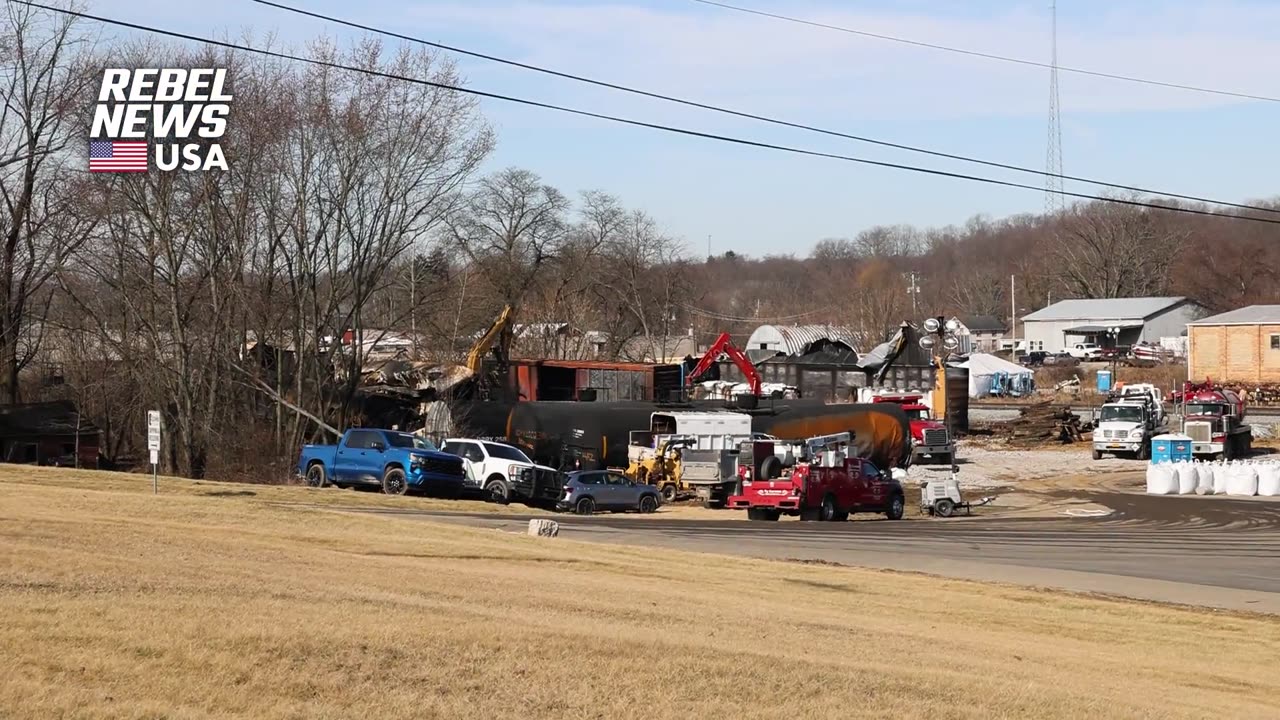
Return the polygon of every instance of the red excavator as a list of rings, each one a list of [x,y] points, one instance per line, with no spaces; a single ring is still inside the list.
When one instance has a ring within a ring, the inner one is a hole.
[[[750,387],[752,395],[758,398],[762,393],[762,382],[758,372],[754,366],[743,352],[733,344],[730,334],[726,332],[721,334],[709,348],[696,366],[686,377],[686,385],[692,385],[702,375],[707,372],[718,359],[721,354],[727,355],[734,364],[742,373]]]

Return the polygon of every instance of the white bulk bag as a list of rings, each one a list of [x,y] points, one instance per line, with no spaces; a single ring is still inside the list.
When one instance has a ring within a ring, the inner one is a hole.
[[[1226,494],[1228,477],[1230,466],[1222,463],[1214,463],[1212,467],[1213,475],[1213,494],[1218,495]]]
[[[1280,496],[1280,465],[1273,463],[1267,463],[1257,467],[1257,494],[1261,496]]]
[[[1177,474],[1171,465],[1165,463],[1148,465],[1147,472],[1147,494],[1166,495],[1177,494],[1178,490]]]
[[[1205,495],[1213,494],[1214,490],[1214,479],[1213,466],[1205,463],[1195,463],[1195,469],[1197,476],[1197,483],[1196,494]]]
[[[1258,486],[1257,473],[1252,465],[1242,463],[1234,466],[1228,476],[1226,494],[1234,496],[1253,496],[1257,494]]]
[[[1185,495],[1190,494],[1194,494],[1198,484],[1198,480],[1195,466],[1190,463],[1182,462],[1174,465],[1177,478],[1178,486],[1178,494]]]

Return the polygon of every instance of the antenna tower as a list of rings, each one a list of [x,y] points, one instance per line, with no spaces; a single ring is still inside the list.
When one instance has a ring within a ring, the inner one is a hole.
[[[1052,0],[1050,8],[1051,12],[1051,53],[1049,118],[1046,151],[1045,211],[1050,214],[1064,210],[1062,172],[1062,147],[1060,117],[1059,86],[1056,0]]]

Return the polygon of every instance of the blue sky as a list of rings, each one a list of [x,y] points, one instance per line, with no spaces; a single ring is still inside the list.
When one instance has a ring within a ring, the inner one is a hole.
[[[912,47],[754,17],[680,0],[589,2],[578,0],[460,0],[449,2],[282,0],[308,9],[472,49],[624,84],[855,134],[1037,168],[1044,167],[1048,88],[1048,71]],[[996,217],[1042,209],[1043,194],[719,144],[485,100],[482,109],[500,137],[488,167],[525,166],[568,193],[601,188],[650,213],[700,255],[710,234],[715,251],[804,254],[821,237],[848,236],[876,224],[959,225],[977,213]],[[1151,87],[1063,73],[1061,79],[1064,167],[1066,173],[1235,201],[1280,195],[1275,173],[1280,157],[1276,136],[1280,105]],[[1064,65],[1280,97],[1280,53],[1274,41],[1280,22],[1280,3],[1209,0],[1125,1],[1059,0],[1059,54]],[[732,0],[736,4],[864,30],[1032,59],[1048,58],[1048,2],[907,0],[801,2]],[[1042,179],[785,129],[635,97],[461,57],[457,63],[472,87],[602,112],[817,150],[1043,184]],[[276,32],[284,42],[298,44],[321,34],[348,40],[352,32],[242,0],[221,0],[194,14],[189,4],[157,0],[95,0],[90,12],[200,34]]]

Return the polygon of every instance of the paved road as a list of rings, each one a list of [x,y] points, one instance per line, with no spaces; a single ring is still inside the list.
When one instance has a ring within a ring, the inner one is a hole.
[[[559,517],[562,536],[574,539],[672,548],[777,559],[814,560],[1110,594],[1143,599],[1280,614],[1280,503],[1219,498],[1159,497],[1102,492],[1089,498],[1116,511],[1106,518],[913,520],[901,522],[870,520],[836,524],[788,522],[698,521],[629,516]],[[408,510],[369,510],[522,532],[529,516],[455,515]]]

